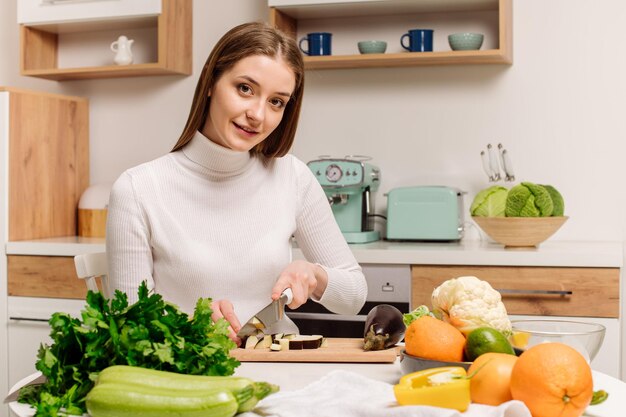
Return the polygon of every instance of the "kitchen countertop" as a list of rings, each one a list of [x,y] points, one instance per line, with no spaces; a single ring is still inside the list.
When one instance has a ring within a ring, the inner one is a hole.
[[[502,245],[481,241],[465,240],[460,242],[450,243],[401,242],[381,241],[364,244],[354,244],[350,247],[358,262],[364,264],[404,264],[427,265],[467,265],[589,267],[621,268],[623,263],[623,246],[621,241],[546,241],[537,248],[525,248],[505,249]],[[67,237],[8,242],[6,246],[6,253],[12,255],[72,256],[83,253],[101,252],[105,250],[105,238],[72,237]],[[303,259],[302,252],[294,245],[294,259]]]
[[[333,370],[340,369],[357,373],[366,377],[393,384],[397,383],[402,374],[399,358],[395,363],[377,364],[336,363],[278,363],[244,362],[236,370],[235,375],[243,376],[258,380],[267,381],[279,385],[283,391],[291,391],[303,388],[307,385],[319,379]],[[604,403],[588,408],[588,412],[583,416],[610,417],[623,416],[623,411],[626,407],[626,383],[598,371],[593,371],[594,390],[603,389],[609,393],[609,397]]]
[[[341,363],[310,363],[274,362],[244,362],[236,370],[235,375],[247,377],[255,380],[264,381],[279,385],[282,391],[294,391],[305,387],[309,384],[320,379],[331,371],[339,369],[356,373],[369,378],[389,383],[396,384],[402,374],[399,358],[395,363],[375,364]],[[603,389],[609,393],[608,399],[602,404],[589,407],[584,416],[605,417],[615,417],[622,416],[623,411],[626,407],[626,383],[597,371],[593,371],[594,390]],[[9,407],[20,417],[32,416],[33,412],[31,408],[26,405],[12,402]]]

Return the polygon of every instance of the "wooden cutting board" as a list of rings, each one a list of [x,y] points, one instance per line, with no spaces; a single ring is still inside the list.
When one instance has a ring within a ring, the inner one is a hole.
[[[364,363],[391,363],[395,361],[399,351],[397,347],[379,351],[363,351],[363,338],[327,338],[327,347],[315,349],[311,349],[280,351],[270,351],[269,348],[259,349],[248,349],[238,348],[230,351],[230,355],[242,362],[341,362]]]

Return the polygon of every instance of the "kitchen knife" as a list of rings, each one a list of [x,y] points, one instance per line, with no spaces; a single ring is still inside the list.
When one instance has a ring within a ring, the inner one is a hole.
[[[283,318],[285,305],[291,303],[293,296],[291,288],[286,288],[278,299],[273,301],[257,313],[241,328],[237,334],[237,337],[242,338],[255,333],[259,330],[264,331]]]
[[[3,403],[7,403],[12,402],[17,400],[19,396],[20,389],[30,385],[35,385],[44,383],[47,379],[42,373],[38,371],[26,377],[19,381],[13,386],[4,400]]]

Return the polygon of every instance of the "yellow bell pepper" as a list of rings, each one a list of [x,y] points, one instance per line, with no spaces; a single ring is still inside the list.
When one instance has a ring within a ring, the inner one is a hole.
[[[451,367],[438,367],[411,373],[403,376],[394,387],[394,392],[397,402],[401,405],[424,405],[455,409],[462,412],[468,408],[470,403],[470,380],[467,376],[466,370],[462,367],[449,366]]]

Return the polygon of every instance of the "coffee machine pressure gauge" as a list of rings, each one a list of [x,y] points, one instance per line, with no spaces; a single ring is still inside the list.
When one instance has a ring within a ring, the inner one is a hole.
[[[333,183],[338,181],[342,178],[343,174],[342,170],[339,166],[335,164],[332,164],[327,167],[325,174],[329,182],[333,182]]]

